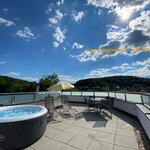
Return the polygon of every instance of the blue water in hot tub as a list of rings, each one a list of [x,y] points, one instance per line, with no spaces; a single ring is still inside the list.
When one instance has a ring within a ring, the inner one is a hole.
[[[6,109],[0,110],[0,118],[1,118],[4,117],[2,118],[12,117],[16,117],[29,115],[29,117],[32,113],[33,114],[37,113],[41,111],[41,108],[37,107],[30,106],[26,107],[15,107],[11,108],[11,107]]]

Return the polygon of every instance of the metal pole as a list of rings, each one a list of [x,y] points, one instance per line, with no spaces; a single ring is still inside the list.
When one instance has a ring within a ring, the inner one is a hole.
[[[141,93],[141,95],[141,101],[144,106],[143,97]]]
[[[126,92],[125,94],[125,101],[127,101]]]

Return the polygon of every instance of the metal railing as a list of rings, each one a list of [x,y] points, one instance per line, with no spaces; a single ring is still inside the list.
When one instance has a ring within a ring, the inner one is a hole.
[[[0,104],[3,105],[8,105],[19,104],[23,103],[34,102],[43,100],[49,95],[55,97],[57,97],[61,95],[76,96],[92,96],[97,98],[99,97],[103,98],[104,97],[109,96],[122,101],[134,103],[142,104],[149,108],[150,108],[150,93],[146,93],[132,92],[118,92],[114,91],[104,92],[97,92],[91,91],[93,92],[81,91],[73,91],[58,92],[48,92],[45,91],[41,92],[33,92],[15,93],[0,93]]]

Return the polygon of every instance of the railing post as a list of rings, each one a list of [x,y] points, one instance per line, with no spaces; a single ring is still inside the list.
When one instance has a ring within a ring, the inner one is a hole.
[[[126,92],[125,94],[125,101],[127,101]]]
[[[15,95],[12,95],[11,98],[11,105],[15,104]]]
[[[33,102],[34,102],[36,98],[36,94],[33,94]]]
[[[116,91],[115,93],[115,101],[116,99]]]
[[[141,93],[141,95],[141,101],[144,106],[143,97]]]

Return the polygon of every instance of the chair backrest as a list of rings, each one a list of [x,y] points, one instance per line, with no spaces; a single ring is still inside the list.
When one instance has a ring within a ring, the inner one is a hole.
[[[61,97],[61,101],[63,108],[64,109],[69,110],[71,107],[69,103],[69,101],[68,96],[62,95]]]
[[[53,111],[54,109],[54,98],[52,96],[48,96],[46,97],[45,98],[45,106],[48,110],[49,111]]]

